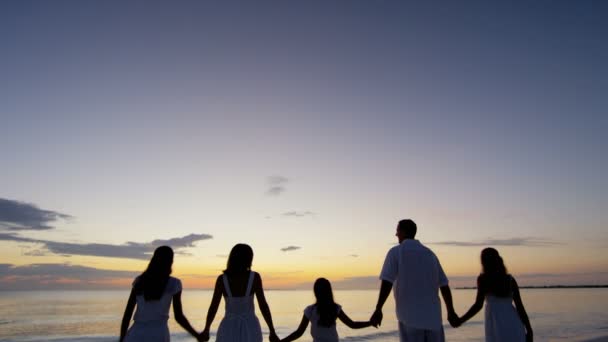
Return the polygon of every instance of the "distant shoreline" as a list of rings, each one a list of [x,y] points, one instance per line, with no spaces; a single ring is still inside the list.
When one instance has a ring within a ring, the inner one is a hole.
[[[546,286],[519,286],[520,289],[571,289],[592,288],[608,288],[608,285],[548,285]],[[454,289],[477,289],[477,287],[457,287]]]

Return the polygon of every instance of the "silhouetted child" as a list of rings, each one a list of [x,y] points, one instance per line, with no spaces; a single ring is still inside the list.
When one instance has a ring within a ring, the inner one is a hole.
[[[120,342],[170,342],[170,335],[167,323],[169,316],[169,310],[172,300],[175,320],[194,337],[198,338],[197,332],[192,327],[183,313],[181,300],[182,286],[180,280],[171,276],[174,251],[169,246],[161,246],[156,249],[146,270],[134,280],[132,289],[123,317],[120,333]],[[134,325],[127,331],[135,307],[137,307],[134,318]]]
[[[478,313],[486,301],[485,320],[485,331],[486,341],[504,341],[513,342],[533,340],[533,332],[526,312],[521,299],[517,282],[507,271],[503,261],[496,249],[492,248],[485,248],[481,254],[482,272],[477,281],[477,295],[476,300],[467,313],[459,319],[458,325],[462,324]]]
[[[341,308],[341,306],[334,302],[332,289],[329,281],[324,278],[318,278],[314,284],[314,292],[316,299],[316,303],[307,307],[304,311],[303,317],[297,330],[285,338],[280,342],[290,342],[295,340],[302,336],[306,329],[310,321],[311,323],[311,334],[313,338],[313,342],[338,342],[339,338],[336,327],[336,320],[340,319],[344,324],[353,329],[358,329],[372,326],[371,322],[367,321],[363,322],[355,322],[351,320]]]
[[[255,314],[254,305],[254,295],[257,297],[259,308],[270,330],[270,342],[278,341],[274,328],[269,307],[265,298],[261,276],[256,272],[251,271],[253,256],[253,250],[247,244],[237,244],[232,249],[229,256],[226,269],[217,279],[213,296],[206,320],[205,330],[201,333],[200,338],[204,341],[208,341],[210,328],[223,295],[226,303],[225,315],[219,326],[216,337],[216,342],[262,342],[263,338],[259,321]]]

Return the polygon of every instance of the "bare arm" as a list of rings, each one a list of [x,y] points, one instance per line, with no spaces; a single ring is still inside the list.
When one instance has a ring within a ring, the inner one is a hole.
[[[527,341],[533,341],[533,331],[526,311],[522,302],[520,294],[518,285],[514,278],[512,278],[513,298],[516,309],[518,313],[520,318],[526,329],[526,337]]]
[[[201,334],[201,338],[206,341],[210,340],[209,339],[209,333],[211,325],[214,319],[218,309],[222,297],[223,289],[222,274],[217,278],[214,291],[211,303],[207,314],[205,327]]]
[[[392,283],[383,279],[382,282],[376,307],[375,311],[370,319],[373,325],[381,325],[382,318],[383,316],[382,312],[382,308],[386,301],[392,289]]]
[[[458,321],[458,317],[454,309],[451,291],[449,285],[445,285],[440,287],[440,291],[444,301],[446,308],[448,316],[448,320],[453,327],[455,327],[459,326]]]
[[[263,287],[261,276],[257,273],[255,273],[254,282],[254,288],[255,294],[257,298],[259,308],[268,326],[270,332],[270,336],[271,340],[274,339],[278,339],[275,330],[272,319],[271,312],[265,297]]]
[[[296,331],[295,331],[280,341],[283,342],[290,342],[295,340],[301,337],[304,333],[309,323],[309,320],[304,314],[301,321]]]
[[[123,316],[120,333],[120,341],[122,342],[124,339],[126,335],[136,304],[136,295],[134,290],[131,290],[131,291]]]
[[[477,293],[475,302],[465,314],[461,317],[459,321],[459,325],[464,323],[477,314],[483,307],[484,300],[485,296],[485,291],[482,286],[480,280],[478,279],[477,289]]]
[[[369,321],[353,321],[345,314],[343,310],[340,310],[338,317],[340,320],[342,322],[347,326],[352,329],[359,329],[369,327],[373,324]]]
[[[183,313],[181,299],[181,291],[173,295],[173,308],[175,320],[188,332],[194,337],[198,337],[198,332],[192,327],[187,319]]]

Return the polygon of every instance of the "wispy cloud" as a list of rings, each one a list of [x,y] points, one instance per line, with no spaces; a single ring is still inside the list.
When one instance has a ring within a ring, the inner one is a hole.
[[[19,289],[23,290],[42,289],[88,288],[104,288],[117,286],[117,280],[127,284],[136,276],[141,272],[117,270],[107,270],[84,266],[65,264],[37,264],[18,266],[7,264],[0,264],[0,289]]]
[[[54,211],[41,209],[33,204],[19,201],[0,198],[0,230],[18,231],[29,230],[49,230],[55,228],[51,224],[60,220],[66,220],[72,218],[70,215]]]
[[[278,175],[274,175],[276,176],[269,176],[267,179],[267,187],[266,194],[270,196],[277,196],[281,194],[286,191],[286,184],[289,182],[288,178]]]
[[[477,241],[448,241],[430,242],[426,244],[439,245],[443,245],[463,247],[473,247],[496,246],[530,246],[539,247],[546,246],[563,245],[564,243],[548,239],[532,237],[525,237],[521,238],[495,239],[489,239]]]
[[[350,254],[349,257],[356,258],[360,257],[359,256],[358,254]]]
[[[315,214],[314,212],[308,211],[290,211],[282,213],[282,216],[289,217],[297,217],[314,216]]]
[[[286,252],[293,251],[301,249],[301,247],[297,246],[288,246],[280,249],[282,250],[280,251]]]
[[[212,239],[212,236],[207,234],[191,234],[181,237],[163,240],[164,239],[158,239],[147,243],[129,242],[120,245],[92,243],[81,243],[59,242],[21,237],[10,233],[0,233],[0,241],[7,241],[26,242],[43,245],[43,247],[51,253],[63,255],[80,255],[106,257],[142,259],[148,259],[155,248],[162,245],[168,245],[175,249],[177,254],[184,252],[179,250],[188,247],[193,247],[195,242],[205,240]]]

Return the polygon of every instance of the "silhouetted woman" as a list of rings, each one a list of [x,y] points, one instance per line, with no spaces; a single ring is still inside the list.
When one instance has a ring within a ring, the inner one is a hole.
[[[299,326],[292,334],[281,340],[281,342],[291,342],[301,337],[305,331],[310,321],[311,323],[311,334],[313,338],[313,342],[338,342],[339,338],[336,327],[336,320],[340,319],[344,324],[353,329],[358,329],[368,327],[372,325],[370,321],[360,322],[353,322],[341,308],[341,306],[334,302],[332,289],[329,281],[324,278],[318,278],[314,284],[314,294],[316,298],[316,303],[305,308],[303,316]]]
[[[253,250],[247,244],[237,244],[232,249],[229,256],[226,269],[217,279],[211,304],[207,316],[205,328],[201,333],[201,338],[204,342],[209,340],[209,332],[223,294],[225,301],[225,315],[218,328],[216,342],[262,342],[263,338],[259,321],[255,314],[254,303],[254,294],[257,298],[259,307],[269,329],[271,342],[278,341],[273,324],[270,310],[265,298],[261,277],[258,273],[251,271],[253,256]]]
[[[171,277],[173,258],[173,250],[167,246],[161,246],[156,249],[146,270],[134,280],[132,289],[123,317],[120,334],[120,342],[166,342],[171,340],[167,322],[169,317],[169,309],[173,300],[174,315],[177,322],[193,336],[197,338],[197,332],[191,326],[182,311],[181,297],[182,289],[181,280]],[[135,306],[137,310],[135,313],[133,326],[127,331]]]
[[[482,272],[477,281],[478,287],[476,301],[464,316],[460,318],[459,325],[467,321],[480,311],[483,306],[484,298],[486,302],[485,317],[485,334],[487,342],[508,342],[533,341],[533,332],[526,312],[521,299],[519,289],[516,281],[507,271],[503,261],[496,249],[492,248],[485,248],[481,254]]]

